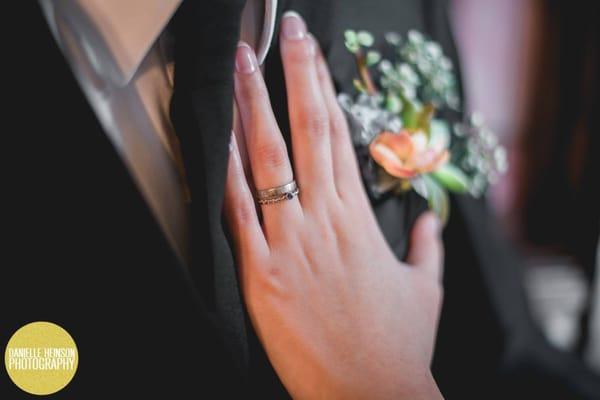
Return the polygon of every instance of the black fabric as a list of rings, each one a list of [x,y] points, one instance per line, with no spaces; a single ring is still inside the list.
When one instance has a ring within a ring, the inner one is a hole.
[[[2,221],[3,240],[2,248],[0,304],[0,341],[4,347],[12,333],[26,323],[39,320],[56,322],[70,332],[78,346],[80,361],[74,380],[54,398],[184,398],[201,396],[239,399],[245,392],[244,383],[223,340],[220,324],[214,321],[194,287],[186,269],[178,262],[122,162],[86,101],[53,38],[37,2],[14,2],[8,14],[20,24],[10,37],[2,65],[4,110],[3,114]],[[10,382],[3,368],[0,374],[0,398],[7,399],[31,398]]]
[[[189,271],[177,261],[121,161],[79,89],[35,2],[13,2],[13,18],[22,24],[10,36],[3,95],[9,102],[3,146],[9,153],[3,170],[2,229],[8,238],[3,247],[0,336],[4,344],[18,327],[35,320],[49,320],[64,326],[76,339],[82,360],[74,381],[57,397],[278,398],[288,397],[267,359],[246,316],[237,283],[234,262],[220,218],[231,125],[233,64],[243,0],[185,1],[172,23],[177,42],[173,119],[182,143],[192,195],[192,261]],[[495,233],[496,225],[482,202],[455,197],[445,239],[447,256],[445,282],[446,302],[443,310],[433,370],[447,398],[600,398],[597,380],[579,361],[548,346],[531,321],[521,285],[520,263],[505,240]],[[354,70],[352,59],[343,48],[343,29],[369,29],[377,35],[392,30],[402,33],[412,28],[429,32],[454,55],[444,0],[349,0],[337,1],[281,0],[277,15],[290,8],[300,12],[324,48],[338,88],[349,92]],[[411,223],[424,207],[418,197],[411,199],[388,198],[373,205],[388,241],[400,259],[405,253]],[[266,64],[267,81],[278,120],[288,141],[289,135],[282,68],[276,40]],[[23,394],[0,373],[0,387],[6,391],[5,399],[21,398]],[[114,357],[126,355],[120,363]]]
[[[241,356],[235,358],[243,371],[247,360],[246,331],[242,304],[232,255],[222,225],[221,214],[233,116],[233,84],[234,56],[239,38],[241,14],[245,0],[229,0],[197,1],[183,1],[172,22],[175,39],[175,62],[174,91],[171,110],[174,126],[181,143],[182,152],[192,199],[190,209],[191,220],[190,245],[191,252],[190,269],[200,294],[223,325],[227,341],[232,351]]]
[[[515,251],[498,231],[498,225],[483,201],[465,197],[453,198],[451,219],[444,234],[446,259],[444,283],[445,295],[433,366],[433,371],[440,388],[447,398],[489,399],[524,398],[567,399],[598,399],[600,392],[600,379],[577,358],[550,346],[531,318],[523,286],[523,265]]]

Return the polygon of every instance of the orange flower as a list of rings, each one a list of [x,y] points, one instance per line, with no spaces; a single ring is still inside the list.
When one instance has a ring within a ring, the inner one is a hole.
[[[399,133],[383,132],[374,139],[369,146],[369,151],[372,158],[389,174],[395,177],[405,179],[411,179],[421,174],[431,172],[436,170],[449,160],[449,153],[445,145],[434,145],[430,142],[426,134],[421,131],[415,131],[403,130]]]

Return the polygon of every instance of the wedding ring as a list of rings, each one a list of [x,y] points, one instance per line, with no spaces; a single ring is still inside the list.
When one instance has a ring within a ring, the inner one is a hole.
[[[257,200],[260,205],[264,205],[277,203],[286,200],[291,200],[299,194],[299,189],[295,181],[293,181],[284,185],[272,188],[257,191]]]

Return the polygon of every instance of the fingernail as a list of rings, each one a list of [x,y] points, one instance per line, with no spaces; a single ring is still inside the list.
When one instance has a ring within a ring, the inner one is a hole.
[[[432,212],[431,211],[427,217],[426,224],[426,229],[433,234],[437,236],[441,233],[441,227],[442,229],[441,223],[437,215]]]
[[[284,38],[290,40],[301,40],[305,38],[307,32],[306,25],[301,16],[297,12],[293,11],[287,11],[283,16],[282,21],[282,25],[281,30]]]
[[[229,146],[229,151],[230,153],[234,151],[236,147],[236,139],[234,131],[232,129],[231,134],[231,136]]]
[[[256,56],[254,52],[247,43],[241,41],[238,45],[235,63],[236,69],[239,73],[249,74],[254,73],[257,69],[257,63]]]
[[[310,46],[310,51],[312,55],[316,55],[317,53],[318,43],[315,37],[310,33],[308,33],[308,35]]]

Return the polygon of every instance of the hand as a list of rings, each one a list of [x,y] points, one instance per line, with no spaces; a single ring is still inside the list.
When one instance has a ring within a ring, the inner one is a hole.
[[[268,95],[253,52],[248,46],[240,44],[236,59],[236,99],[242,121],[245,144],[255,187],[262,190],[291,182],[295,175],[301,191],[299,197],[261,206],[262,220],[258,215],[234,136],[226,186],[225,211],[235,242],[243,295],[254,327],[277,373],[292,396],[303,399],[326,398],[412,399],[441,397],[429,371],[442,294],[439,282],[442,259],[438,220],[430,213],[420,218],[413,230],[408,264],[399,262],[389,248],[379,228],[362,185],[345,118],[338,106],[330,76],[316,42],[306,31],[304,22],[295,14],[287,14],[282,21],[281,49],[286,79],[292,134],[294,171],[270,106]]]

